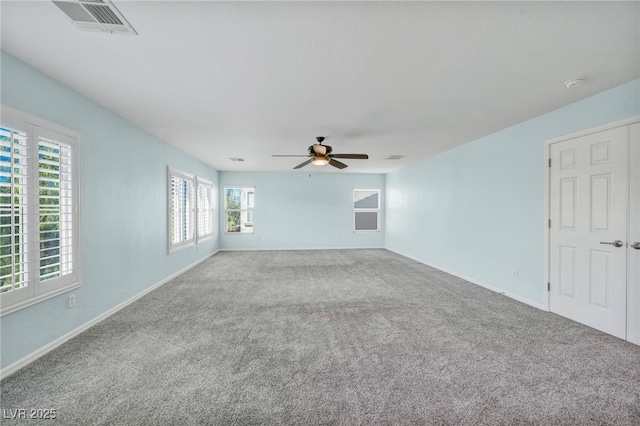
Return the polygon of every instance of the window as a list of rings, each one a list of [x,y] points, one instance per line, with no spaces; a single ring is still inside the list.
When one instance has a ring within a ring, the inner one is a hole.
[[[0,296],[3,314],[8,313],[76,287],[80,285],[80,232],[78,166],[79,137],[76,133],[40,119],[3,106],[0,133]]]
[[[380,189],[354,189],[354,231],[358,232],[365,231],[379,231],[380,192]]]
[[[195,244],[195,180],[193,175],[169,167],[169,251],[170,253]]]
[[[169,166],[168,171],[169,180],[168,184],[169,192],[168,214],[169,220],[169,253],[194,245],[198,242],[213,237],[213,185],[210,181],[176,169]]]
[[[212,199],[213,187],[212,183],[204,179],[197,177],[197,208],[198,212],[197,217],[197,229],[198,241],[213,237],[213,220]]]
[[[226,230],[227,233],[253,233],[254,219],[254,199],[255,189],[246,187],[238,187],[234,188],[225,188],[225,198]]]

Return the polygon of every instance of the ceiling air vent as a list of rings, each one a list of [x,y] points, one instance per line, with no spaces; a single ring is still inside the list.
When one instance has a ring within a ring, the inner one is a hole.
[[[123,34],[131,34],[138,35],[135,30],[109,0],[51,0],[57,6],[70,18],[72,22],[78,29],[86,31],[96,31]]]
[[[390,155],[385,159],[390,160],[399,160],[405,157],[407,155]]]

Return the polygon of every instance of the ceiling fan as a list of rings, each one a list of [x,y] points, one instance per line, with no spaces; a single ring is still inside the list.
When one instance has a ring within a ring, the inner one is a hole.
[[[368,159],[368,154],[333,154],[331,146],[322,144],[326,137],[319,136],[315,139],[319,142],[308,147],[308,155],[273,155],[273,157],[310,157],[308,160],[294,167],[294,169],[302,168],[310,163],[319,166],[326,165],[328,164],[340,169],[348,167],[347,165],[335,159],[335,158],[348,159]]]

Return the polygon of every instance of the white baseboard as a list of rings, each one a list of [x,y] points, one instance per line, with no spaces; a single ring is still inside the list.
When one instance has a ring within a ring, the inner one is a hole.
[[[290,247],[252,248],[223,248],[218,251],[224,252],[241,251],[284,251],[307,250],[347,250],[370,249],[384,249],[386,248],[381,246],[377,246],[365,247],[360,246],[358,247],[311,247],[307,248],[301,247]]]
[[[122,309],[181,274],[194,267],[217,253],[219,249],[212,253],[172,274],[164,279],[105,312],[73,330],[54,340],[15,362],[0,370],[0,379],[4,379],[14,373],[43,356],[49,352],[112,315]]]
[[[505,291],[467,276],[455,272],[423,260],[392,249],[386,248],[388,250],[395,253],[431,267],[469,282],[513,299],[517,301],[531,306],[546,311],[548,311],[547,307],[540,303],[535,302],[514,294]]]

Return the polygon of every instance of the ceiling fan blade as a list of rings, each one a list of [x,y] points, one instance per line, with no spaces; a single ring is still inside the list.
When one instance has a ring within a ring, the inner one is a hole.
[[[369,158],[367,154],[331,154],[330,157],[335,158],[354,159],[367,159]]]
[[[340,169],[343,169],[349,166],[339,161],[335,160],[332,157],[329,162],[329,164]]]
[[[294,169],[298,169],[303,167],[309,164],[314,159],[310,159],[300,164],[295,167],[294,168]]]
[[[272,155],[272,157],[309,157],[309,155]]]

